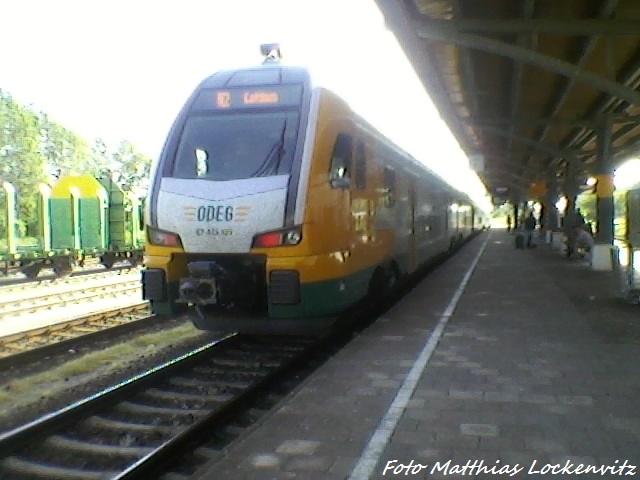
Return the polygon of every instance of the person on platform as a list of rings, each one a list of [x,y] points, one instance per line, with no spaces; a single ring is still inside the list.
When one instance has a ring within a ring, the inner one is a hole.
[[[532,210],[527,217],[524,222],[524,227],[526,239],[526,248],[533,248],[533,235],[537,225],[537,223]]]
[[[566,257],[571,258],[576,248],[576,236],[578,229],[583,229],[585,222],[584,217],[583,217],[579,208],[572,212],[570,212],[563,218],[563,227],[567,241]]]

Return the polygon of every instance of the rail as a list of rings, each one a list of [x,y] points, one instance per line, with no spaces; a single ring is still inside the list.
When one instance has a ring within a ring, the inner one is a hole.
[[[166,462],[192,442],[252,400],[268,385],[296,366],[311,344],[304,339],[272,338],[268,341],[232,335],[212,342],[146,372],[0,436],[0,478],[12,478],[17,475],[29,478],[80,478],[84,479],[111,478],[155,478],[152,473],[167,467]]]

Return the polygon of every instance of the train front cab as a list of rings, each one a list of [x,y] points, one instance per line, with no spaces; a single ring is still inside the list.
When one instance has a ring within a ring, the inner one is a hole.
[[[256,312],[261,318],[249,321],[275,323],[275,319],[292,319],[307,323],[311,317],[329,316],[344,309],[362,298],[369,290],[372,273],[380,259],[389,253],[392,232],[374,232],[372,219],[375,209],[374,183],[364,176],[374,174],[371,168],[367,174],[366,164],[372,146],[363,139],[355,141],[354,124],[348,107],[327,91],[317,90],[312,101],[309,124],[306,134],[299,184],[288,187],[297,189],[296,223],[299,227],[295,244],[282,245],[292,234],[292,229],[256,233],[249,255],[253,260],[262,259],[264,272],[265,306]],[[173,313],[184,309],[185,304],[180,302],[180,281],[190,275],[189,262],[197,257],[185,252],[176,235],[173,246],[148,243],[146,259],[147,270],[144,277],[145,298],[151,299],[154,313]],[[214,329],[222,325],[223,316],[219,313],[195,318],[199,328]],[[349,173],[353,166],[356,170],[352,186]],[[218,254],[216,258],[233,258],[233,255]],[[200,307],[202,313],[209,307]],[[241,323],[235,318],[231,322]],[[156,230],[153,234],[163,235]]]
[[[301,69],[272,68],[221,72],[206,79],[195,91],[174,123],[152,176],[152,190],[146,205],[147,233],[143,293],[156,313],[175,313],[194,303],[205,309],[216,303],[224,309],[239,306],[246,300],[241,293],[251,283],[257,299],[265,297],[266,256],[251,251],[252,238],[259,233],[265,233],[264,241],[292,236],[278,236],[276,232],[293,226],[285,218],[295,164],[301,145],[299,132],[305,116],[306,76]]]

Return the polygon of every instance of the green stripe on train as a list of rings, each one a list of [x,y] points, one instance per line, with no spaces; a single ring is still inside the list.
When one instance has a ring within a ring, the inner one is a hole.
[[[270,303],[269,310],[270,317],[277,318],[285,318],[308,317],[328,315],[341,311],[363,298],[368,293],[369,281],[374,268],[368,268],[346,277],[338,278],[325,281],[308,283],[300,285],[301,301],[296,305],[274,305]]]

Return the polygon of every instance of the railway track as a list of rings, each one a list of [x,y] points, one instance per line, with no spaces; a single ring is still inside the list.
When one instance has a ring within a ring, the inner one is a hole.
[[[269,387],[303,362],[318,342],[307,338],[279,337],[257,338],[232,335],[206,345],[162,365],[0,436],[0,478],[20,480],[27,479],[148,479],[170,469],[169,462],[206,436],[257,398]]]
[[[87,281],[86,277],[97,278],[104,278],[122,274],[132,270],[139,272],[139,267],[134,267],[127,265],[114,266],[110,269],[98,268],[79,270],[73,272],[67,276],[60,276],[53,274],[39,276],[35,278],[26,278],[18,277],[0,280],[0,294],[15,291],[21,291],[26,288],[34,289],[50,285],[73,284],[81,283]]]
[[[75,283],[57,286],[55,290],[29,289],[23,291],[7,293],[3,292],[2,301],[0,301],[0,319],[19,316],[37,312],[103,298],[132,294],[140,291],[140,279],[138,275],[128,274],[129,275],[113,276],[88,280],[80,283]]]
[[[146,323],[152,322],[154,317],[149,316],[148,302],[141,302],[88,314],[65,322],[53,324],[6,336],[0,338],[0,368],[9,368],[13,365],[48,356],[61,351],[67,351],[75,348],[81,336],[84,344],[89,343],[103,337],[115,335],[138,328],[143,328]]]

